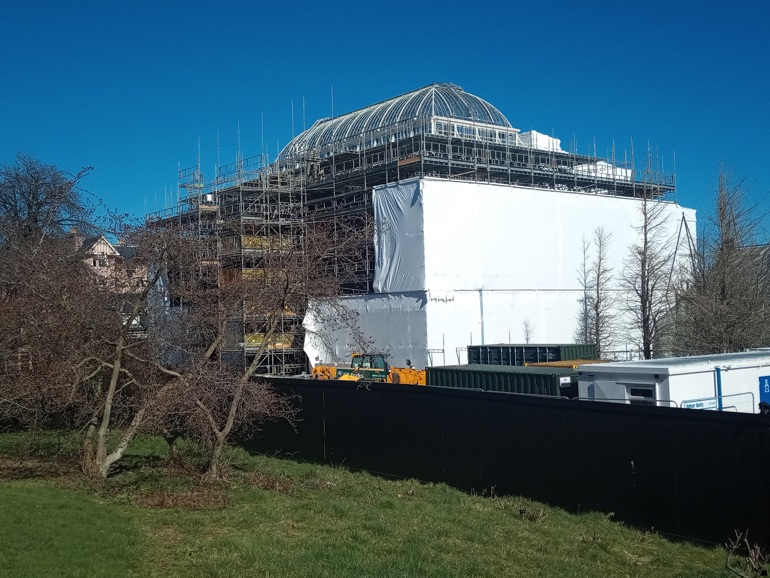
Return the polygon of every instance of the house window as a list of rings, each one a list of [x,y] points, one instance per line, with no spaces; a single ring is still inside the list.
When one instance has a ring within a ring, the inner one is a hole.
[[[92,266],[95,268],[103,268],[107,266],[107,259],[106,255],[102,253],[92,257]]]

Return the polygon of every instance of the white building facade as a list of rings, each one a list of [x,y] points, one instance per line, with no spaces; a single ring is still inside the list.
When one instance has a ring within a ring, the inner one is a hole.
[[[574,343],[584,293],[578,275],[584,258],[583,243],[600,227],[611,236],[607,254],[617,306],[616,317],[620,327],[630,326],[623,318],[622,304],[629,296],[619,283],[632,245],[638,242],[638,228],[642,223],[639,198],[523,186],[420,177],[376,187],[373,192],[376,235],[374,294],[345,297],[343,303],[358,314],[359,329],[374,342],[366,347],[390,354],[393,365],[403,365],[408,358],[415,367],[465,363],[468,344],[517,343]],[[324,327],[323,315],[311,310],[304,321],[308,331],[304,348],[311,361],[334,362],[348,360],[351,352],[359,347],[348,330]],[[670,201],[651,200],[663,208],[667,241],[683,255],[685,229],[695,231],[695,211]],[[613,348],[633,356],[639,340],[631,329],[624,329]]]

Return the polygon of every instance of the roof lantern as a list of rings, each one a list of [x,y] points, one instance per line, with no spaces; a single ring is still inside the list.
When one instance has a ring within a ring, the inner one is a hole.
[[[514,130],[507,118],[494,106],[477,96],[466,92],[459,86],[447,83],[435,83],[340,116],[318,120],[308,129],[293,139],[279,155],[279,162],[315,150],[324,157],[324,149],[331,149],[333,144],[373,134],[387,129],[438,117],[483,125],[489,125]]]

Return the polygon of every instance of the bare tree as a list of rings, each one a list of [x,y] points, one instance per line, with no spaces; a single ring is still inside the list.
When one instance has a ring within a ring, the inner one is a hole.
[[[530,321],[529,318],[525,318],[523,322],[523,328],[525,343],[529,344],[531,341],[534,334],[534,327]]]
[[[158,232],[140,229],[122,231],[133,245],[133,258],[115,262],[107,276],[91,275],[95,289],[89,301],[89,308],[84,315],[95,326],[93,346],[84,352],[82,359],[73,367],[72,406],[85,422],[82,461],[84,472],[95,477],[106,477],[115,463],[120,460],[134,437],[144,428],[147,414],[164,391],[170,388],[178,373],[169,367],[159,350],[157,340],[144,330],[142,317],[148,309],[151,297],[165,274],[165,264],[185,259],[189,254],[179,236],[167,231]],[[113,447],[109,446],[109,433],[120,429],[120,438]]]
[[[296,411],[288,398],[278,396],[264,383],[259,381],[259,373],[271,348],[302,340],[300,320],[310,300],[335,304],[345,277],[329,265],[338,254],[357,250],[369,238],[367,229],[356,228],[336,237],[327,224],[307,224],[292,243],[276,241],[274,248],[266,240],[259,252],[259,268],[254,270],[218,268],[209,280],[196,264],[186,269],[177,266],[170,269],[169,291],[182,306],[164,321],[159,319],[156,324],[168,343],[173,343],[173,356],[180,360],[175,368],[165,368],[175,379],[170,394],[162,394],[170,402],[160,405],[153,420],[156,429],[181,431],[200,441],[210,452],[205,474],[209,480],[221,477],[221,457],[229,438],[237,431],[256,427],[259,421],[267,419],[295,419]],[[252,352],[245,367],[238,368],[224,358],[223,351],[234,336],[230,327],[246,318],[256,351]],[[288,334],[284,323],[287,316],[295,319]]]
[[[766,346],[770,341],[770,251],[767,245],[756,245],[762,215],[758,210],[758,205],[747,205],[745,181],[733,182],[732,174],[721,166],[712,214],[707,216],[697,248],[693,250],[689,273],[679,293],[677,344],[681,353],[699,354],[741,351],[751,347]]]
[[[592,291],[592,278],[590,274],[589,267],[591,241],[583,235],[582,240],[581,265],[578,271],[578,281],[582,294],[579,300],[580,307],[578,315],[578,324],[574,334],[574,338],[577,343],[591,343],[589,318],[590,300],[590,295]]]
[[[180,231],[139,229],[122,232],[133,246],[133,259],[111,262],[108,274],[98,275],[85,264],[90,261],[72,237],[22,235],[0,247],[3,275],[0,281],[0,387],[0,416],[30,427],[55,426],[70,427],[84,431],[81,464],[86,475],[105,478],[139,432],[150,430],[161,409],[173,415],[176,411],[171,404],[162,405],[171,390],[193,396],[204,388],[226,397],[229,390],[212,387],[223,379],[216,379],[204,352],[208,349],[205,310],[189,332],[185,343],[173,344],[176,351],[184,344],[187,355],[197,355],[194,366],[188,359],[168,354],[172,348],[161,332],[144,330],[153,296],[169,267],[188,270],[198,263],[193,244]],[[272,411],[266,395],[260,395],[260,407]],[[117,441],[111,444],[111,433],[120,432]],[[241,412],[253,417],[256,412]],[[22,222],[25,232],[31,228]]]
[[[608,263],[608,253],[611,236],[602,226],[594,231],[592,241],[583,239],[583,253],[582,266],[578,271],[579,281],[583,294],[580,301],[581,307],[578,318],[578,326],[575,336],[584,343],[593,343],[596,347],[596,356],[600,357],[613,346],[617,338],[617,329],[615,305],[616,301],[614,289],[612,285],[614,280],[612,269]]]
[[[24,425],[49,425],[63,420],[70,392],[66,385],[70,374],[70,368],[80,360],[83,354],[94,342],[93,324],[86,321],[86,304],[94,301],[91,297],[93,288],[84,266],[75,254],[74,248],[64,240],[49,239],[42,243],[30,239],[30,243],[15,242],[0,247],[0,415]]]
[[[589,297],[589,328],[592,340],[596,347],[596,354],[599,359],[614,343],[616,338],[615,303],[615,296],[611,285],[613,281],[612,269],[608,264],[608,250],[612,235],[599,226],[594,232],[594,240],[595,254],[590,268],[591,280],[591,291]]]
[[[336,257],[360,253],[372,234],[363,223],[312,224],[303,224],[301,234],[286,239],[259,237],[258,265],[251,269],[232,267],[211,257],[209,245],[219,239],[207,237],[177,221],[120,228],[119,235],[131,248],[131,258],[115,258],[106,274],[96,274],[87,264],[90,260],[70,228],[89,229],[87,208],[79,203],[78,183],[84,173],[72,178],[24,156],[0,175],[0,416],[31,426],[58,425],[83,430],[82,467],[92,477],[106,477],[140,431],[167,433],[170,440],[181,432],[201,441],[210,452],[205,476],[219,478],[222,452],[233,432],[251,430],[267,419],[295,419],[296,411],[291,399],[278,395],[257,377],[270,351],[288,340],[295,346],[302,340],[300,319],[310,300],[334,305],[348,276],[361,274]],[[243,331],[259,338],[246,366],[235,364],[225,355],[236,347],[244,351]],[[248,318],[249,328],[235,334],[232,327]],[[288,318],[296,319],[289,332],[283,322]]]
[[[108,276],[98,275],[87,266],[88,256],[71,236],[57,237],[39,229],[41,236],[26,233],[33,229],[23,222],[23,234],[1,249],[4,274],[2,285],[6,287],[0,307],[0,348],[6,360],[24,357],[27,363],[6,365],[0,372],[0,411],[18,423],[31,427],[72,427],[84,431],[82,465],[88,475],[105,477],[114,462],[120,458],[141,424],[144,406],[159,380],[133,359],[147,345],[134,335],[135,327],[152,282],[141,288],[129,290],[131,277],[126,277],[127,267],[122,263],[114,263]],[[116,448],[108,451],[108,435],[116,429],[123,430]]]
[[[630,248],[621,279],[621,285],[628,295],[623,306],[630,319],[631,329],[638,334],[640,351],[644,359],[651,359],[664,336],[673,306],[672,268],[675,260],[675,249],[668,233],[667,214],[665,204],[645,195],[639,203],[640,225],[636,227],[637,240]]]
[[[27,155],[18,154],[14,163],[0,166],[0,239],[17,242],[21,239],[34,238],[39,244],[45,236],[63,237],[72,227],[92,229],[92,221],[93,211],[84,200],[85,192],[79,188],[80,181],[90,172],[91,167],[83,168],[80,172],[73,176],[52,165],[47,165]]]
[[[76,246],[68,236],[69,227],[93,228],[89,220],[91,211],[78,184],[90,169],[84,169],[75,177],[21,153],[14,164],[0,166],[0,415],[23,425],[65,420],[64,408],[69,396],[64,375],[92,340],[92,325],[85,322],[81,313],[92,287],[85,275],[85,268]]]

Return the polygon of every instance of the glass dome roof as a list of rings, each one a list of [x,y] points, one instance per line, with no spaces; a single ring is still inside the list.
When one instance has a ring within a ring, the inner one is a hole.
[[[410,119],[432,117],[445,117],[508,128],[512,128],[511,124],[497,108],[480,98],[464,91],[458,86],[451,84],[437,83],[337,117],[318,120],[310,128],[293,139],[279,155],[279,161],[290,158],[297,154],[370,132],[379,128],[384,128]]]

